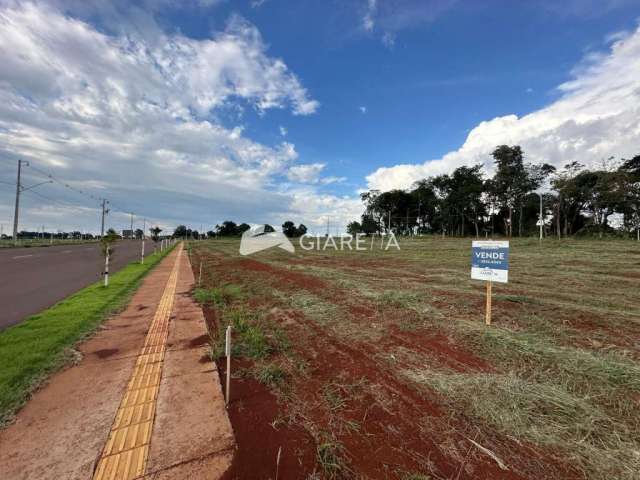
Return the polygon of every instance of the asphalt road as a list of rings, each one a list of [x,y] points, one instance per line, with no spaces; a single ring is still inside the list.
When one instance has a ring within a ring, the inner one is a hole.
[[[46,247],[20,248],[0,248],[0,330],[20,322],[27,317],[43,310],[83,288],[101,279],[104,265],[104,260],[98,244],[81,244]],[[118,241],[110,266],[110,273],[117,271],[127,264],[139,258],[141,249],[140,241],[131,240],[127,241]],[[145,246],[147,253],[153,250],[153,241],[147,240]]]

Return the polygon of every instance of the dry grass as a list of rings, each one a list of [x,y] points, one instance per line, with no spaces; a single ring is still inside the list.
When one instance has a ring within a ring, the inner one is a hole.
[[[342,294],[339,299],[309,290],[255,288],[245,292],[247,297],[257,293],[271,295],[284,307],[291,307],[352,345],[365,344],[373,348],[393,330],[415,335],[439,332],[492,366],[493,372],[453,371],[423,352],[400,346],[375,355],[380,367],[402,372],[406,385],[438,394],[451,413],[473,419],[479,431],[497,431],[509,438],[539,446],[559,461],[567,460],[588,479],[636,479],[640,470],[640,331],[640,245],[630,241],[610,240],[546,241],[541,245],[529,239],[511,241],[510,284],[494,286],[494,325],[489,329],[482,323],[484,292],[482,283],[469,280],[470,239],[442,239],[438,237],[400,241],[401,251],[343,252],[297,251],[294,257],[276,248],[259,254],[254,259],[279,269],[296,271],[322,280]],[[326,465],[325,476],[337,475],[333,435],[319,440],[319,463]],[[322,400],[338,416],[349,393],[336,384],[328,384],[321,391]],[[231,259],[237,256],[238,240],[219,240],[197,244],[195,250],[212,251]],[[352,315],[347,307],[364,303],[374,307],[370,319]],[[409,472],[402,478],[424,478]]]

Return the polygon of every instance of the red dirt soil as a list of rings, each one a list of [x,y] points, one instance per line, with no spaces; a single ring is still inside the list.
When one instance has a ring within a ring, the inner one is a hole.
[[[305,429],[297,425],[283,425],[278,422],[274,428],[273,423],[282,416],[282,409],[274,395],[262,384],[247,375],[239,378],[234,376],[232,380],[232,395],[228,410],[237,444],[237,449],[231,467],[222,478],[226,480],[261,479],[295,480],[307,478],[316,469],[315,448],[315,441]],[[226,360],[217,361],[223,390],[226,376]],[[233,359],[232,364],[232,372],[250,366],[250,362]],[[280,461],[277,467],[277,460],[280,450]]]
[[[578,473],[539,448],[515,441],[484,426],[480,428],[461,414],[446,410],[446,405],[437,394],[426,389],[418,391],[378,358],[380,354],[398,346],[423,353],[446,367],[459,371],[494,371],[490,364],[453,342],[441,332],[402,333],[391,319],[387,321],[385,338],[380,342],[372,343],[350,340],[346,342],[298,311],[289,309],[280,325],[292,341],[296,356],[308,364],[307,375],[290,379],[292,394],[289,404],[304,413],[305,425],[330,433],[344,448],[343,455],[348,475],[360,478],[401,478],[414,473],[428,473],[439,478],[474,479],[582,478]],[[238,387],[243,398],[243,409],[232,404],[231,417],[239,448],[232,478],[269,478],[273,473],[279,444],[287,439],[278,437],[269,423],[278,416],[278,405],[263,385],[247,379]],[[247,286],[252,284],[271,285],[281,291],[305,290],[342,308],[350,323],[372,322],[370,317],[379,315],[379,307],[368,300],[338,289],[315,277],[249,259],[232,259],[207,256],[208,263],[214,263],[217,280],[231,281]],[[471,445],[470,438],[493,451],[508,464],[509,470],[501,470],[495,461]],[[276,435],[260,460],[252,460],[262,441],[270,435]],[[285,443],[283,449],[310,448],[309,459],[315,444],[296,440],[290,444]],[[342,400],[333,409],[326,400],[328,393]],[[251,307],[260,308],[257,298],[251,298]],[[248,278],[244,271],[261,273]],[[313,464],[301,463],[309,472]],[[263,476],[254,474],[260,468]],[[280,405],[281,414],[287,409]]]

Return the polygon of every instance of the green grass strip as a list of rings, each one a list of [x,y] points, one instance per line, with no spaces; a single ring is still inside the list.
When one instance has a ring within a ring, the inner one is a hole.
[[[49,375],[73,358],[71,348],[97,328],[104,319],[122,309],[138,287],[143,277],[172,250],[167,250],[146,256],[144,266],[137,262],[131,263],[110,276],[109,286],[105,289],[101,280],[87,287],[38,314],[32,316],[19,324],[0,332],[0,427],[6,425],[38,386]]]

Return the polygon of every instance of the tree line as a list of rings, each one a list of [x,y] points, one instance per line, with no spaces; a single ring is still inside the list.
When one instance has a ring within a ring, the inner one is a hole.
[[[640,232],[640,155],[618,161],[610,158],[599,168],[588,169],[575,160],[560,169],[546,163],[536,164],[528,163],[520,146],[499,145],[492,153],[495,169],[493,177],[486,178],[481,165],[459,167],[450,174],[437,175],[415,182],[410,189],[382,192],[373,189],[360,195],[366,208],[360,220],[351,222],[346,229],[350,233],[376,234],[389,231],[405,235],[435,233],[456,236],[474,235],[478,237],[487,235],[523,236],[538,232],[541,205],[543,226],[547,235],[567,236],[578,234],[602,234]],[[622,220],[619,228],[614,228],[609,221],[614,213]]]
[[[228,220],[216,225],[214,229],[206,232],[200,232],[191,229],[182,224],[176,227],[173,234],[173,238],[182,238],[197,239],[221,237],[229,237],[240,236],[252,227],[246,223],[237,224]],[[282,225],[282,231],[288,237],[298,237],[307,233],[307,228],[303,223],[296,226],[294,222],[290,221],[285,221]],[[265,224],[265,232],[274,232],[275,230],[270,224]]]

